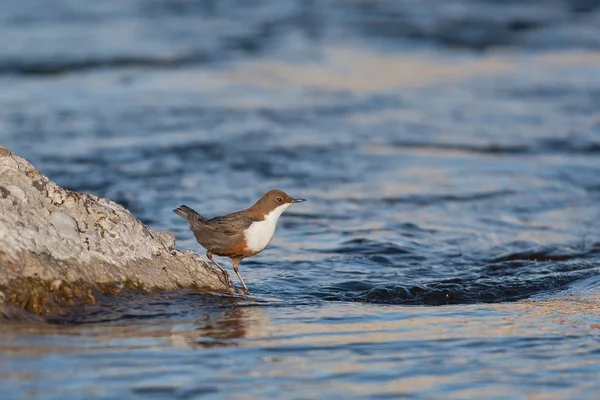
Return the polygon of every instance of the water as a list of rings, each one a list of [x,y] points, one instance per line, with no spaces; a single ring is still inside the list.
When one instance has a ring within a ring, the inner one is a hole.
[[[106,299],[75,319],[43,324],[5,324],[0,335],[0,383],[6,398],[182,398],[451,398],[528,399],[597,398],[600,392],[600,318],[600,223],[600,4],[592,1],[533,1],[508,3],[470,0],[432,1],[145,1],[85,3],[24,1],[4,1],[0,6],[0,142],[33,162],[44,174],[65,187],[113,198],[154,229],[175,232],[179,248],[200,250],[186,226],[171,210],[184,203],[210,217],[247,207],[269,188],[280,188],[308,202],[292,206],[280,220],[275,239],[264,253],[242,262],[241,271],[252,296],[210,296],[187,291],[127,299]]]

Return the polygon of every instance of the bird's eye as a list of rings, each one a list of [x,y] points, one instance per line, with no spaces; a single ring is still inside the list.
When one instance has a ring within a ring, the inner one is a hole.
[[[283,199],[284,198],[281,197],[277,198],[277,202],[280,203],[284,202],[283,201]]]

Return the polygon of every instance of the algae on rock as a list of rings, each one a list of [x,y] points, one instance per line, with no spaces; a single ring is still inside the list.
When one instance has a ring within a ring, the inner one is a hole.
[[[89,301],[90,293],[106,293],[107,287],[128,289],[169,290],[185,287],[203,290],[233,292],[226,279],[192,251],[182,252],[176,249],[174,234],[151,231],[122,206],[105,198],[71,191],[60,187],[43,175],[26,160],[14,154],[8,148],[0,146],[0,301],[38,315],[52,315],[79,301]],[[50,290],[57,282],[62,282],[65,288],[82,288],[78,290],[69,289],[74,296],[55,295],[57,291]]]

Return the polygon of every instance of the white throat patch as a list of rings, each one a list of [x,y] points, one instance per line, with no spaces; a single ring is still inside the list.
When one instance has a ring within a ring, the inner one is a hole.
[[[263,221],[254,222],[244,231],[247,247],[254,252],[261,252],[270,242],[274,234],[278,220],[282,213],[292,204],[286,203],[276,208],[267,215]]]

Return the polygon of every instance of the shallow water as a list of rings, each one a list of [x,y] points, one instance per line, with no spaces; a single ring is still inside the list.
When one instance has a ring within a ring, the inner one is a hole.
[[[450,1],[437,8],[426,2],[391,2],[333,1],[316,2],[109,1],[81,6],[60,2],[51,10],[32,0],[0,4],[0,87],[0,142],[28,159],[60,185],[115,199],[154,229],[175,232],[180,248],[200,251],[185,223],[170,210],[185,203],[209,217],[247,207],[266,190],[277,187],[310,201],[291,207],[280,220],[277,234],[268,250],[240,265],[253,296],[209,296],[191,292],[171,293],[130,300],[108,299],[79,318],[50,325],[10,324],[0,334],[0,383],[7,398],[275,398],[597,398],[600,392],[599,295],[600,205],[600,15],[595,2],[529,2],[507,5],[491,1]]]

